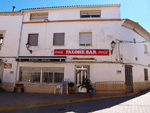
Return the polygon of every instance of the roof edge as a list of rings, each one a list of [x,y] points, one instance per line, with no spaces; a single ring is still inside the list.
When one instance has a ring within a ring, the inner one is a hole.
[[[5,16],[12,15],[10,16],[14,15],[12,16],[17,15],[22,15],[21,11],[17,11],[19,12],[0,12],[0,16]]]
[[[59,6],[49,7],[45,7],[33,8],[29,8],[20,10],[20,11],[24,11],[37,10],[51,9],[67,8],[80,8],[78,7],[82,8],[86,8],[87,6],[87,8],[94,7],[119,7],[122,5],[118,4],[106,4],[102,5],[79,5],[65,6]]]
[[[137,22],[135,22],[129,19],[121,19],[125,21],[123,22],[126,22],[136,27],[148,36],[150,40],[150,33]]]

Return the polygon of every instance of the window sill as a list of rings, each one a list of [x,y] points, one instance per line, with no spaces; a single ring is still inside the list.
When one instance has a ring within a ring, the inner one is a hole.
[[[45,21],[47,19],[41,19],[39,20],[29,20],[29,22],[33,22],[40,21]],[[47,20],[48,22],[48,19]]]
[[[81,20],[88,19],[101,19],[101,17],[92,17],[94,18],[90,17],[88,18],[80,18]]]
[[[79,47],[94,47],[92,45],[84,46],[80,46],[79,44]]]
[[[53,47],[65,47],[65,45],[53,45]]]

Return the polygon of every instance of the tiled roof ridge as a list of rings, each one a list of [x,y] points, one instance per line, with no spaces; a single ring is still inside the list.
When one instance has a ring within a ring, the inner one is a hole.
[[[32,8],[21,9],[20,11],[23,10],[32,10],[39,9],[43,9],[56,8],[65,8],[69,7],[67,8],[71,7],[69,8],[74,7],[83,7],[96,6],[116,6],[116,5],[120,6],[120,4],[94,4],[92,5],[78,5],[64,6],[58,6],[46,7]]]

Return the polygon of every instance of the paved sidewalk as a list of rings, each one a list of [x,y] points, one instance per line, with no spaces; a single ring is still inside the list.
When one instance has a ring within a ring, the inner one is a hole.
[[[91,113],[110,113],[111,110],[111,113],[150,113],[150,92],[148,93],[147,93],[138,97],[132,99],[117,105],[110,108],[105,109],[101,110],[99,110]]]

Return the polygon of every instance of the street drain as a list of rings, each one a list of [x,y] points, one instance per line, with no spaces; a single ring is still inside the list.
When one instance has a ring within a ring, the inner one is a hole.
[[[67,109],[61,108],[59,109],[57,110],[59,111],[65,111]]]

